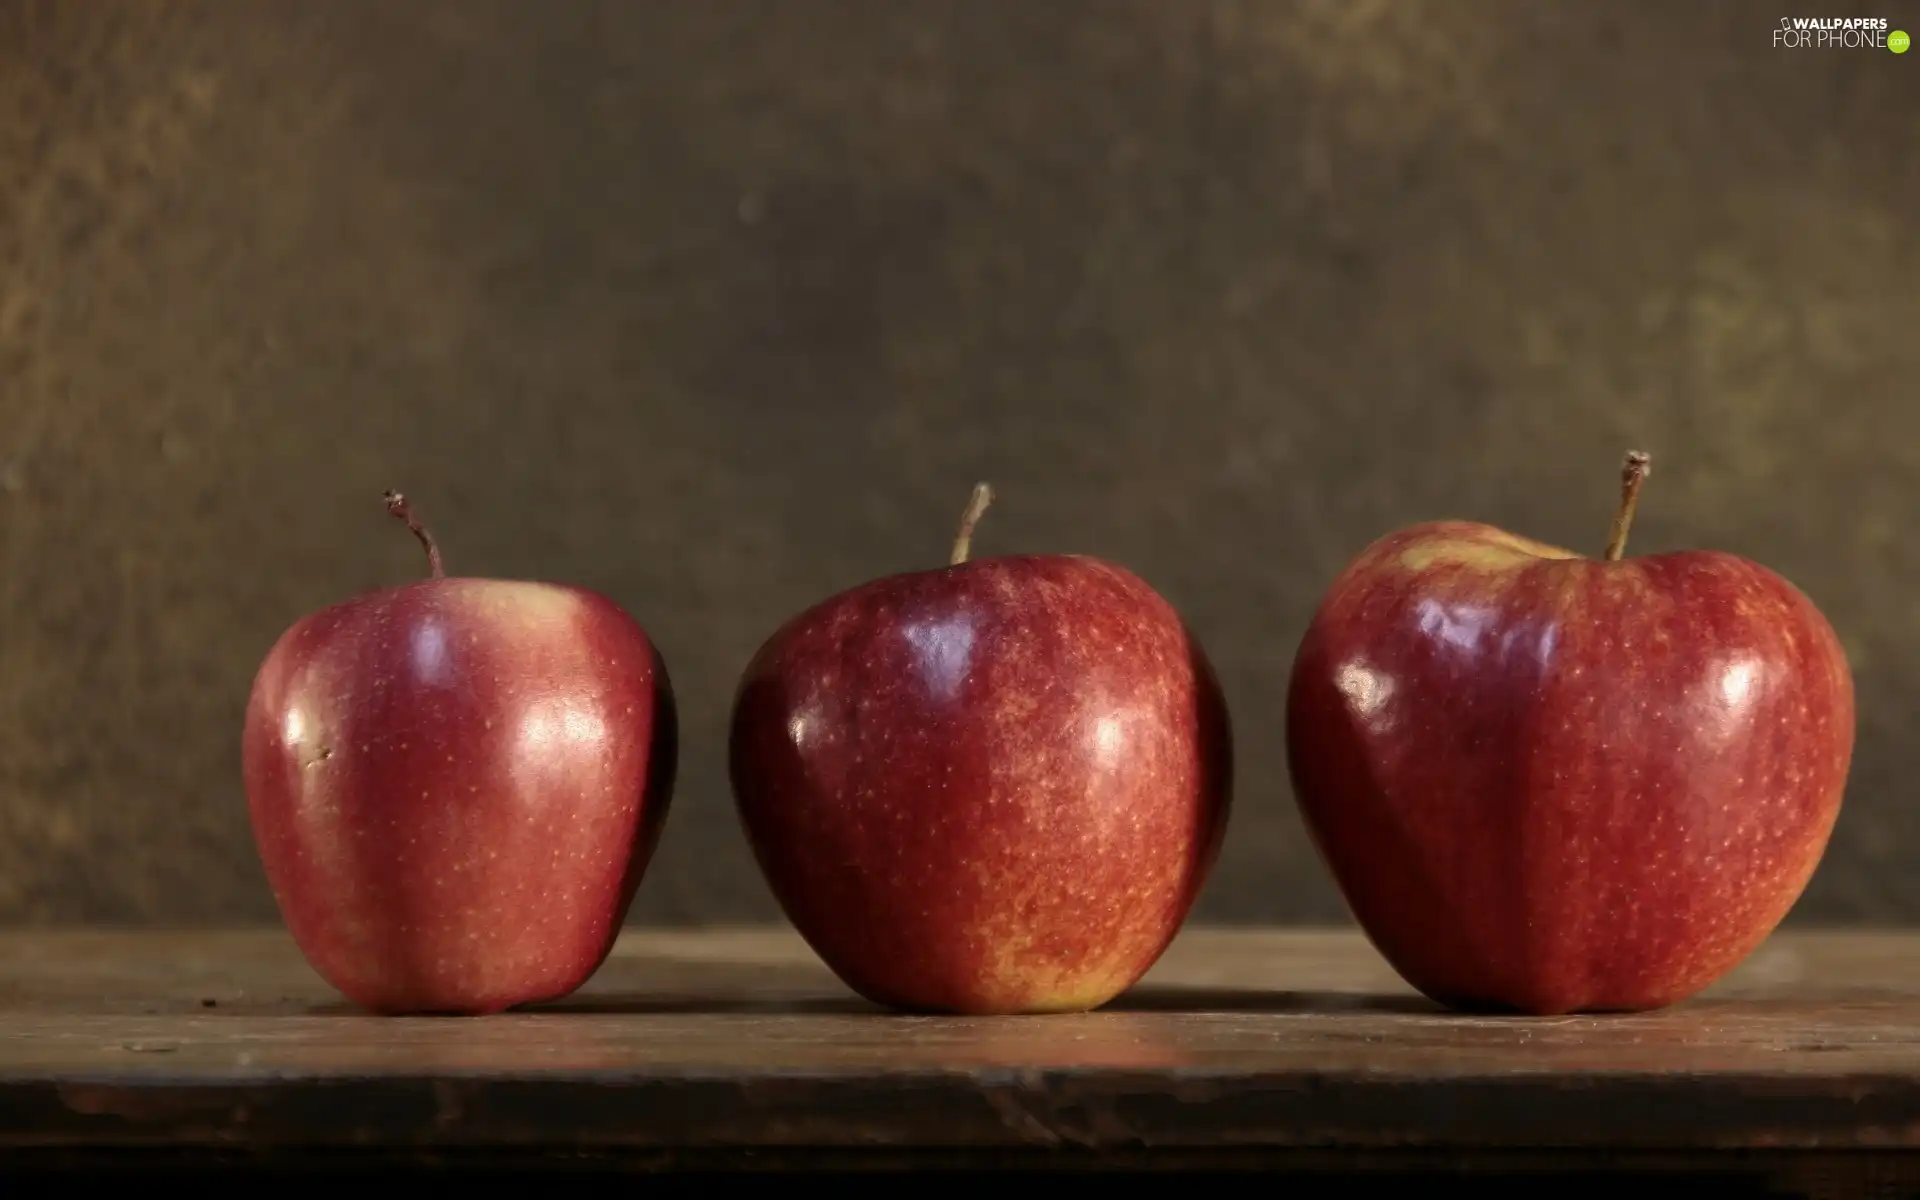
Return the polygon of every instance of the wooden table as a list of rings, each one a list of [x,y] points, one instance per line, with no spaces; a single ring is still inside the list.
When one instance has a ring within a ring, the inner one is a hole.
[[[1670,1177],[1696,1196],[1708,1181],[1773,1181],[1812,1195],[1866,1195],[1871,1185],[1920,1182],[1920,934],[1781,934],[1710,995],[1661,1014],[1600,1018],[1471,1018],[1443,1014],[1409,992],[1361,939],[1346,931],[1189,930],[1144,983],[1110,1010],[1083,1016],[951,1020],[884,1014],[854,999],[785,931],[632,932],[584,992],[548,1009],[489,1018],[377,1018],[356,1014],[311,973],[283,932],[0,933],[0,1162],[7,1170],[436,1168],[444,1171],[903,1168],[1291,1170],[1308,1180],[1354,1172],[1480,1172],[1538,1196],[1544,1171],[1635,1170],[1639,1193]]]

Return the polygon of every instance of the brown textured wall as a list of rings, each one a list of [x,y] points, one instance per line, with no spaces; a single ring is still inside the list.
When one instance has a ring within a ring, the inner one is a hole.
[[[1455,514],[1598,550],[1622,449],[1642,444],[1657,456],[1634,550],[1708,544],[1760,557],[1803,586],[1842,630],[1857,670],[1863,719],[1850,804],[1801,917],[1920,920],[1920,809],[1910,803],[1920,682],[1920,549],[1912,535],[1920,454],[1920,54],[1771,50],[1775,8],[1745,3],[757,3],[6,3],[0,5],[0,922],[271,919],[237,784],[238,723],[251,673],[272,639],[303,610],[419,573],[417,549],[380,511],[382,488],[406,488],[435,524],[457,571],[558,578],[606,589],[650,627],[671,661],[685,716],[683,787],[636,913],[660,921],[771,916],[728,805],[720,754],[726,703],[739,667],[779,618],[870,575],[935,563],[976,476],[1000,488],[977,548],[1097,552],[1131,564],[1186,611],[1220,663],[1243,749],[1239,806],[1204,915],[1229,919],[1326,919],[1340,908],[1291,811],[1278,728],[1285,671],[1312,604],[1344,559],[1392,525]]]

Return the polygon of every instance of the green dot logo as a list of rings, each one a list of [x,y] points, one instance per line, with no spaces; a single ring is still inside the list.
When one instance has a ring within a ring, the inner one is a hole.
[[[1897,30],[1890,33],[1887,38],[1887,45],[1894,54],[1903,54],[1910,48],[1911,40],[1908,32]]]

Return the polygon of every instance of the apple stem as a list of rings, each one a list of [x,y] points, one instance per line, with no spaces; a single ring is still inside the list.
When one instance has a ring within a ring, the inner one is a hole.
[[[968,561],[973,533],[977,524],[993,499],[993,491],[989,484],[982,482],[975,485],[968,505],[962,516],[950,559],[949,566],[958,566]]]
[[[389,490],[384,493],[387,510],[392,516],[403,521],[422,545],[426,553],[431,577],[435,579],[444,578],[443,564],[440,552],[431,534],[417,518],[404,496],[397,491]]]
[[[1606,561],[1618,561],[1622,558],[1635,513],[1641,488],[1650,471],[1650,457],[1646,452],[1635,450],[1626,454],[1622,470],[1622,491],[1620,504],[1614,519],[1605,555]]]

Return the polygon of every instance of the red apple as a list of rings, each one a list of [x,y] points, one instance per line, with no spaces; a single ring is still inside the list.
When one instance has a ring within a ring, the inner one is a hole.
[[[1171,605],[1131,572],[1089,557],[1054,555],[967,560],[972,528],[992,494],[977,487],[948,568],[889,576],[834,596],[787,622],[762,647],[739,683],[732,720],[729,764],[740,816],[764,876],[793,925],[848,986],[878,1004],[900,1009],[978,1014],[1085,1010],[1102,1005],[1132,985],[1155,962],[1181,926],[1216,856],[1229,808],[1231,753],[1228,714],[1207,658]]]
[[[1700,992],[1754,951],[1794,905],[1825,851],[1849,770],[1855,730],[1852,680],[1838,638],[1817,608],[1782,577],[1743,557],[1704,550],[1621,559],[1647,457],[1628,455],[1621,509],[1605,559],[1598,561],[1480,524],[1452,521],[1409,527],[1371,544],[1332,584],[1300,646],[1291,678],[1286,731],[1293,786],[1308,827],[1357,920],[1408,983],[1448,1007],[1541,1014],[1654,1009]]]
[[[639,625],[611,600],[586,590],[538,582],[445,577],[436,545],[397,494],[388,493],[389,510],[408,523],[427,550],[432,579],[364,595],[306,616],[280,637],[257,673],[244,723],[243,763],[251,820],[268,879],[292,935],[313,967],[347,998],[375,1012],[483,1014],[566,995],[588,979],[608,955],[658,837],[670,801],[677,749],[674,700],[663,661]]]

